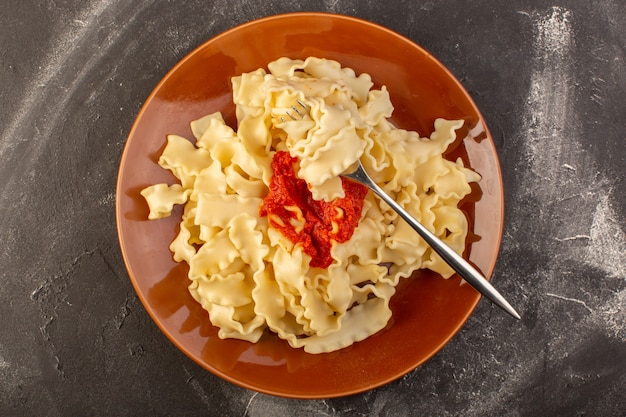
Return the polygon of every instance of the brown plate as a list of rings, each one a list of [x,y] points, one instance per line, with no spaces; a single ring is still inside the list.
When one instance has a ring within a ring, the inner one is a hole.
[[[332,59],[356,71],[369,73],[377,86],[387,85],[395,108],[393,120],[400,127],[430,135],[435,118],[463,119],[467,122],[449,158],[460,156],[484,178],[461,206],[470,220],[471,231],[465,256],[489,278],[493,270],[500,245],[503,222],[503,193],[500,169],[493,142],[482,117],[468,94],[450,72],[426,51],[409,40],[383,27],[351,17],[319,13],[295,13],[264,18],[231,29],[198,47],[173,68],[157,86],[142,108],[132,128],[122,157],[117,187],[117,226],[123,257],[136,292],[154,321],[174,344],[197,363],[218,376],[244,387],[279,396],[302,398],[324,398],[348,395],[378,387],[413,370],[440,350],[463,325],[477,304],[480,296],[457,276],[445,280],[433,273],[421,272],[401,283],[392,301],[393,318],[385,329],[365,340],[345,349],[327,354],[313,355],[292,348],[272,334],[267,334],[256,344],[235,340],[220,340],[206,313],[188,294],[187,266],[173,262],[168,246],[177,233],[181,210],[177,209],[169,219],[147,221],[148,208],[139,191],[148,185],[161,182],[173,183],[175,178],[156,164],[168,133],[192,138],[189,122],[211,112],[222,111],[227,122],[235,128],[234,106],[231,97],[230,77],[259,68],[280,57],[303,58],[314,56]]]

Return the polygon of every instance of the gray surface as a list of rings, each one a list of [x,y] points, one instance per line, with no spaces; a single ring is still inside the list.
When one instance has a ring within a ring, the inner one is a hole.
[[[626,414],[625,219],[624,185],[626,124],[626,6],[622,0],[542,2],[537,0],[464,2],[288,1],[62,1],[4,0],[0,21],[0,162],[0,321],[0,416],[150,415],[281,416],[428,416],[515,416],[560,415],[615,416]],[[459,78],[481,108],[494,136],[504,172],[506,195],[505,235],[494,281],[524,317],[517,323],[483,300],[462,331],[431,361],[398,381],[362,395],[325,401],[296,401],[256,394],[218,379],[185,357],[157,330],[135,295],[122,262],[115,230],[114,193],[118,162],[132,121],[153,87],[176,62],[202,42],[235,25],[265,15],[302,10],[324,10],[362,17],[387,26],[419,43],[434,54]]]

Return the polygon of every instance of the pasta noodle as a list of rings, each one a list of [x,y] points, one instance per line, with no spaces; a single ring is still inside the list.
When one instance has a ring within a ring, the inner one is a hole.
[[[219,328],[219,336],[257,342],[267,328],[294,347],[310,353],[329,352],[349,346],[385,328],[391,316],[389,302],[400,279],[410,276],[417,269],[428,268],[447,278],[454,273],[398,215],[370,193],[361,197],[338,176],[360,159],[371,177],[409,212],[456,251],[464,251],[468,222],[457,206],[481,177],[458,161],[448,161],[442,156],[464,122],[437,119],[429,139],[396,127],[389,121],[393,108],[386,88],[374,89],[370,75],[358,74],[334,61],[312,57],[302,60],[281,58],[260,69],[231,79],[238,126],[236,131],[226,125],[220,113],[211,114],[190,123],[195,142],[170,134],[158,165],[173,172],[181,184],[154,184],[141,191],[150,208],[150,220],[170,216],[174,204],[185,204],[178,234],[170,246],[175,261],[189,263],[190,294],[207,310],[211,323]],[[315,259],[317,252],[327,250],[326,265]],[[282,188],[288,186],[302,195],[291,195]],[[294,108],[307,107],[295,118]],[[276,200],[282,191],[284,200]]]

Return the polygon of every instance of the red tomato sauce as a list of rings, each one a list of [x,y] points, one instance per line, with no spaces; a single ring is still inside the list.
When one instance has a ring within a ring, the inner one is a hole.
[[[264,199],[260,209],[260,216],[275,215],[269,217],[270,225],[279,231],[294,244],[302,246],[304,252],[312,257],[309,266],[327,268],[332,262],[331,250],[333,242],[344,242],[350,239],[360,220],[364,201],[367,191],[365,186],[346,179],[342,178],[342,185],[345,192],[345,197],[335,199],[329,202],[314,200],[306,182],[296,176],[297,158],[291,157],[288,152],[277,152],[274,156],[272,162],[273,175],[270,184],[270,191]],[[298,207],[302,213],[303,221],[299,217],[296,212],[287,208]],[[333,220],[336,225],[333,231]]]

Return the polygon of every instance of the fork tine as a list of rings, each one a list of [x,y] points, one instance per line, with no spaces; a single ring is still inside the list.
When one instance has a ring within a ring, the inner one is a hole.
[[[292,105],[291,108],[302,118],[304,117],[304,113],[300,110],[294,105]],[[289,116],[292,117],[293,119],[293,116]]]
[[[306,111],[308,111],[307,105],[302,101],[299,99],[296,100],[299,105]]]

